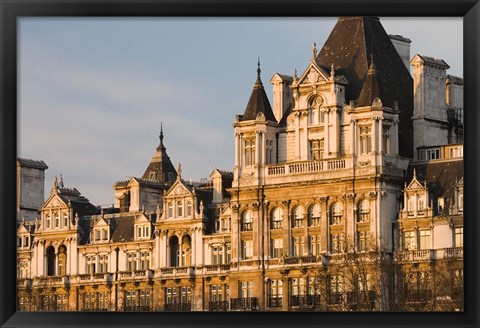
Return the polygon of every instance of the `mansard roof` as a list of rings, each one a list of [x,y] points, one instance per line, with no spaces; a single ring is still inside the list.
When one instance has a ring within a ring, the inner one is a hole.
[[[43,170],[48,169],[48,167],[43,160],[36,160],[20,158],[17,158],[17,163],[24,167],[36,168],[43,169]]]
[[[413,177],[413,168],[419,181],[425,181],[430,194],[435,197],[444,197],[445,201],[445,210],[451,205],[451,201],[455,196],[455,189],[459,181],[461,181],[464,175],[464,163],[462,158],[457,160],[434,161],[418,163],[411,163],[408,168],[406,178],[408,183]]]
[[[167,156],[166,148],[163,143],[164,136],[162,127],[159,136],[160,141],[159,145],[156,149],[156,151],[142,177],[142,179],[147,180],[159,181],[168,184],[174,182],[177,176],[177,173],[168,155]]]
[[[428,56],[417,54],[412,58],[411,62],[413,62],[417,60],[418,57],[423,63],[441,67],[447,69],[451,67],[444,61],[444,60]]]
[[[447,75],[447,83],[453,83],[459,85],[464,85],[464,83],[463,78],[452,75]]]
[[[256,120],[258,114],[262,113],[267,121],[277,122],[277,121],[274,115],[262,82],[260,76],[260,67],[258,67],[257,72],[257,79],[254,85],[253,90],[244,113],[240,118],[240,121]]]
[[[413,149],[412,145],[413,139],[412,130],[413,128],[411,118],[413,114],[413,80],[410,74],[381,24],[378,17],[340,17],[317,57],[317,62],[325,71],[329,71],[333,63],[336,75],[344,75],[349,82],[345,90],[346,102],[358,99],[366,78],[372,54],[374,58],[376,70],[382,74],[378,76],[378,87],[383,104],[390,107],[394,101],[398,101],[398,107],[400,111],[399,125],[400,143],[400,154],[404,156],[413,157]]]
[[[49,197],[45,203],[44,208],[53,198],[57,197],[67,206],[71,207],[73,209],[74,213],[78,213],[79,216],[86,215],[92,215],[98,213],[99,209],[94,205],[75,188],[67,188],[63,186],[63,181],[60,185],[55,177],[53,188]]]

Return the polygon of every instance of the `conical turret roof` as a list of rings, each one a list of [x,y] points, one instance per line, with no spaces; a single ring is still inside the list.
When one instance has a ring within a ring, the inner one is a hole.
[[[171,183],[175,181],[177,176],[177,173],[168,155],[167,156],[166,148],[163,143],[164,136],[163,133],[163,129],[162,126],[159,137],[160,141],[159,145],[156,149],[156,151],[142,177],[144,179],[163,182],[164,183]]]
[[[257,116],[260,112],[264,114],[266,121],[272,121],[277,122],[273,112],[267,96],[265,92],[263,84],[260,77],[260,64],[258,64],[257,73],[257,78],[253,88],[253,90],[248,103],[245,111],[243,115],[240,120],[243,121],[251,120],[255,120]]]

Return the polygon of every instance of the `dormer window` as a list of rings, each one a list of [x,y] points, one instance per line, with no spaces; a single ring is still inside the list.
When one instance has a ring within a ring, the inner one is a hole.
[[[151,226],[147,225],[136,226],[136,239],[146,239],[150,238],[150,227]]]
[[[63,212],[63,227],[67,227],[68,225],[68,214],[67,212]]]
[[[109,241],[109,231],[108,227],[104,227],[100,228],[100,227],[94,229],[93,238],[94,236],[94,243],[107,242]]]
[[[425,209],[425,201],[424,197],[420,197],[418,200],[418,212],[419,214],[423,214],[423,213]]]
[[[55,226],[53,227],[58,228],[60,227],[60,214],[59,212],[55,212]]]
[[[413,215],[414,213],[414,200],[412,196],[409,196],[408,199],[407,207],[408,215]]]

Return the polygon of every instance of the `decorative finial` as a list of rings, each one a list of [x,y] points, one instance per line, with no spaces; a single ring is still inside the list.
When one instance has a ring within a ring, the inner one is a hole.
[[[161,123],[161,127],[160,134],[159,139],[160,137],[160,144],[163,144],[163,140],[164,136],[163,134],[163,130],[162,121]]]
[[[332,61],[331,66],[330,79],[331,77],[332,81],[335,75],[335,70],[333,62]]]
[[[315,60],[317,55],[317,49],[315,41],[313,44],[312,53],[312,60]]]
[[[64,188],[64,186],[62,174],[60,174],[60,178],[59,183],[60,188]]]
[[[25,222],[25,216],[23,216],[22,219],[22,223],[24,226]]]
[[[296,82],[298,78],[297,75],[297,71],[295,67],[294,72],[294,74],[293,78],[294,82]]]
[[[178,178],[181,178],[181,175],[182,171],[180,162],[179,161],[177,168],[177,174]]]
[[[200,209],[200,214],[203,214],[204,210],[204,206],[203,201],[202,199],[200,202],[199,211]]]
[[[257,78],[260,79],[261,68],[260,67],[260,60],[258,55],[257,70]]]
[[[57,188],[58,186],[58,181],[57,176],[55,176],[54,181],[54,187]]]
[[[79,220],[79,218],[78,213],[79,212],[75,213],[75,224],[77,227]]]
[[[414,179],[416,179],[416,170],[414,167],[413,172]]]

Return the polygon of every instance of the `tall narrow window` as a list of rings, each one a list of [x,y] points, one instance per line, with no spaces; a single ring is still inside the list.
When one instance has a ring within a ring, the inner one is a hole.
[[[282,211],[281,209],[277,207],[272,211],[271,218],[271,229],[280,229],[282,228],[282,224],[283,218]]]
[[[254,284],[253,286],[253,281],[242,281],[244,282],[240,282],[240,297],[243,298],[248,298],[253,297],[253,290]]]
[[[245,240],[243,241],[242,242],[242,257],[244,260],[248,260],[252,259],[253,255],[253,241],[251,240]]]
[[[357,216],[358,214],[357,221],[360,222],[369,222],[370,218],[370,204],[368,200],[365,199],[358,203],[358,211]]]
[[[96,272],[96,256],[92,255],[87,255],[86,258],[86,273],[91,274],[97,273]]]
[[[173,204],[170,200],[170,202],[168,202],[167,206],[168,216],[169,218],[173,217]]]
[[[419,233],[419,242],[420,250],[427,250],[431,249],[431,237],[430,230],[420,230]]]
[[[458,200],[458,207],[459,211],[463,211],[463,193],[459,193]]]
[[[304,237],[302,236],[295,236],[292,238],[293,244],[293,253],[292,255],[297,257],[303,255],[304,243]]]
[[[330,237],[330,243],[331,253],[342,253],[344,250],[344,235],[342,234],[331,234]]]
[[[104,273],[108,272],[108,255],[104,254],[106,255],[99,255],[98,258],[98,272],[100,273]]]
[[[335,202],[331,207],[330,220],[330,224],[333,225],[338,225],[343,223],[343,204],[339,202]]]
[[[304,211],[302,206],[296,206],[293,211],[292,223],[292,227],[295,228],[301,228],[305,225],[303,225],[304,221]]]
[[[178,201],[177,204],[177,217],[183,217],[183,201]]]
[[[423,214],[425,209],[425,201],[424,197],[420,197],[418,200],[418,214]]]
[[[368,231],[358,231],[357,234],[357,248],[359,252],[362,252],[367,251],[368,245],[367,246],[368,240]]]
[[[454,247],[463,247],[463,227],[456,227],[454,230],[455,237],[454,240]]]
[[[63,227],[67,227],[68,223],[68,214],[67,212],[63,212],[62,217],[63,215]]]
[[[46,214],[45,223],[47,229],[49,229],[51,225],[51,219],[50,214]]]
[[[244,144],[245,156],[245,166],[250,166],[254,164],[255,158],[255,140],[253,139],[249,140],[245,140]]]
[[[415,231],[405,231],[403,234],[403,245],[405,250],[414,250],[417,248],[415,236]]]
[[[386,154],[388,154],[391,152],[390,135],[390,127],[388,126],[383,126],[383,149]]]
[[[274,258],[280,258],[283,254],[283,239],[272,239],[271,242],[271,257]]]
[[[145,252],[140,252],[140,270],[148,270],[150,267],[150,252],[144,251]]]
[[[269,281],[269,292],[268,307],[273,308],[277,308],[282,307],[283,287],[283,283],[281,279],[274,279]]]
[[[309,255],[320,255],[320,246],[321,248],[320,239],[320,235],[310,235],[309,238]]]
[[[253,229],[253,223],[252,212],[248,210],[249,211],[244,212],[242,216],[241,225],[241,231],[252,231]]]
[[[365,126],[364,127],[360,127],[360,153],[363,154],[370,153],[371,151],[371,127]]]
[[[187,215],[188,217],[192,216],[192,203],[191,201],[187,201]]]
[[[60,226],[60,214],[59,212],[55,212],[55,228],[59,228]]]
[[[320,205],[316,204],[315,204],[311,206],[309,210],[309,218],[308,216],[309,223],[308,221],[309,226],[319,226],[320,224]]]

